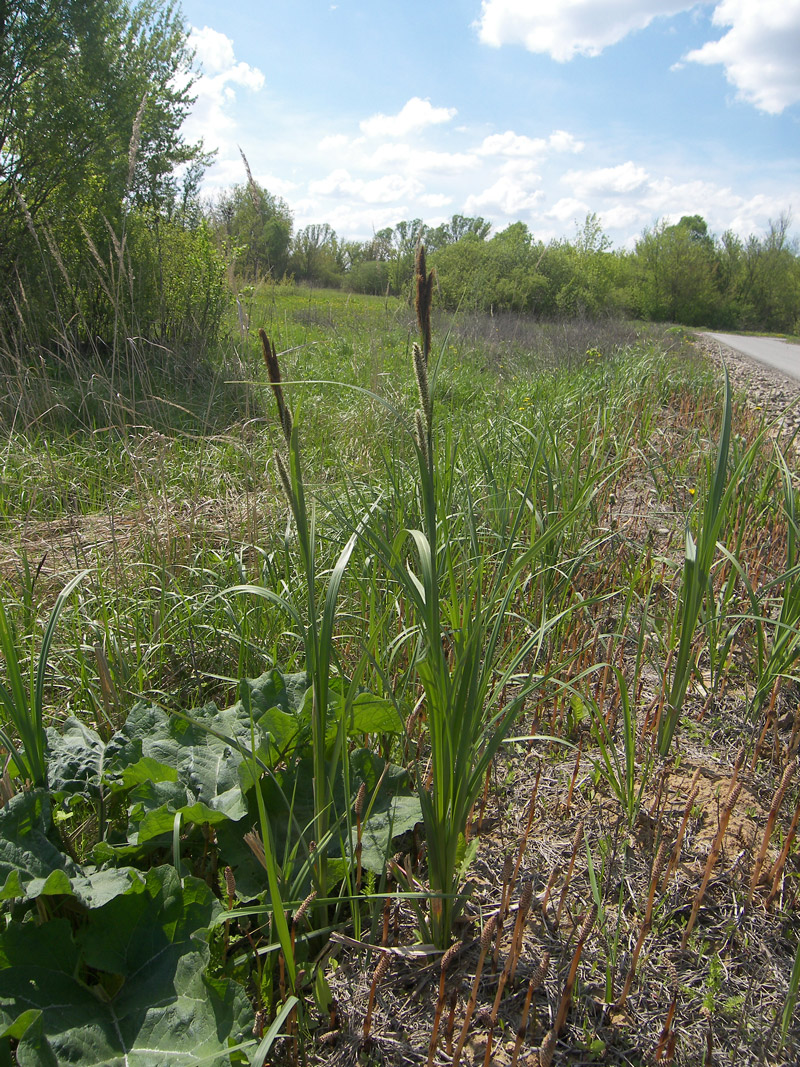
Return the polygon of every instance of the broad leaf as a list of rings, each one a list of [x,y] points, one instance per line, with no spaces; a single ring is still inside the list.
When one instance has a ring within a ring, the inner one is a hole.
[[[203,936],[219,907],[207,885],[190,878],[183,887],[171,866],[149,871],[146,881],[94,911],[76,936],[67,920],[10,925],[0,937],[0,1027],[20,1040],[16,1054],[19,1067],[69,1063],[78,1067],[170,1067],[182,1064],[231,1064],[226,1050],[246,1036],[253,1017],[243,989],[231,981],[211,980],[204,975],[210,953]]]
[[[81,866],[64,856],[52,839],[52,827],[50,803],[45,791],[31,791],[14,796],[0,812],[0,900],[15,898],[34,899],[40,896],[72,896],[86,908],[99,907],[115,897],[129,891],[132,885],[141,883],[143,876],[131,868],[98,871],[95,867]]]

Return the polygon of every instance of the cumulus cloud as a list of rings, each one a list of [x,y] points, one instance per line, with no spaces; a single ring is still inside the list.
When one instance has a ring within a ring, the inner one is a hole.
[[[566,62],[577,55],[596,56],[634,31],[644,29],[658,16],[672,16],[695,5],[687,0],[574,0],[568,3],[533,4],[528,0],[483,0],[481,14],[477,24],[481,41],[496,47],[507,44],[522,44],[531,52],[548,54],[557,61]]]
[[[555,219],[563,223],[572,219],[576,219],[586,216],[590,209],[586,203],[580,200],[573,198],[562,198],[549,210],[545,213],[546,217]]]
[[[599,216],[604,229],[627,230],[638,229],[651,220],[651,212],[636,204],[618,204],[612,207],[601,211]]]
[[[630,194],[642,188],[650,180],[646,169],[630,161],[616,166],[585,171],[571,171],[564,175],[564,180],[570,185],[578,196]]]
[[[718,40],[710,41],[685,56],[687,60],[708,65],[722,64],[728,81],[737,88],[739,97],[768,113],[777,114],[800,99],[800,0],[722,0],[715,9],[712,20],[714,25],[731,28]]]
[[[433,150],[418,149],[406,143],[387,143],[378,147],[368,160],[368,165],[379,169],[389,166],[409,173],[431,173],[458,174],[477,165],[478,161],[475,156],[465,153],[450,153]]]
[[[448,206],[453,203],[453,197],[447,194],[439,193],[424,194],[419,198],[421,203],[428,207],[435,209]]]
[[[566,152],[577,153],[583,150],[584,144],[566,131],[556,130],[547,138],[532,138],[508,130],[503,133],[488,135],[476,150],[478,155],[526,158],[531,159],[543,157],[551,152]]]
[[[428,98],[412,97],[396,115],[376,114],[360,123],[361,130],[368,136],[402,137],[430,126],[448,122],[458,113],[455,108],[433,106]]]
[[[353,176],[346,169],[336,169],[324,178],[309,183],[309,190],[313,195],[344,199],[354,198],[368,204],[384,204],[393,203],[407,197],[418,196],[423,190],[422,184],[416,179],[393,174],[369,181]]]
[[[524,213],[533,211],[544,195],[541,190],[533,187],[539,179],[538,175],[529,172],[525,180],[514,174],[504,174],[491,186],[480,193],[471,195],[466,199],[464,211],[467,215],[493,213],[498,213],[507,217],[517,217]]]
[[[202,137],[207,147],[225,152],[234,148],[233,135],[236,125],[231,109],[236,100],[236,86],[256,93],[264,86],[265,78],[260,70],[236,59],[232,40],[222,33],[206,26],[201,29],[192,27],[188,40],[189,46],[194,49],[196,60],[202,71],[193,88],[197,101],[185,124],[185,130],[189,139]]]
[[[645,29],[657,17],[667,18],[699,6],[712,6],[713,0],[613,0],[573,0],[567,3],[533,4],[526,0],[482,0],[481,14],[476,24],[481,42],[496,47],[508,44],[520,44],[532,52],[550,55],[555,61],[566,62],[578,55],[595,56],[637,30]],[[713,25],[728,29],[719,40],[710,40],[684,57],[688,61],[723,66],[727,79],[736,87],[740,98],[767,112],[777,114],[800,99],[800,0],[719,0],[714,4]]]
[[[346,134],[332,134],[324,137],[319,141],[318,146],[319,150],[324,153],[331,152],[340,152],[349,146],[350,140]]]

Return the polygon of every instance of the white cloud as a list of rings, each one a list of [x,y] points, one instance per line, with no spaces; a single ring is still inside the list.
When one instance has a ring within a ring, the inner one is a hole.
[[[723,64],[727,79],[737,88],[739,97],[772,114],[778,114],[792,104],[800,101],[800,0],[722,0],[715,9],[713,19],[715,25],[731,28],[718,40],[710,41],[685,56],[687,60],[708,65]]]
[[[475,166],[479,163],[474,155],[463,153],[450,153],[431,150],[420,150],[406,143],[387,143],[378,147],[369,159],[368,164],[378,170],[388,166],[412,173],[431,173],[460,174],[464,170]]]
[[[548,4],[534,4],[526,0],[482,0],[481,14],[477,24],[482,43],[497,47],[508,44],[522,45],[531,52],[547,54],[563,63],[578,55],[595,56],[637,30],[645,29],[657,17],[668,17],[702,6],[711,6],[714,0],[566,0]],[[720,39],[709,41],[686,55],[683,59],[707,65],[723,65],[727,79],[737,88],[739,97],[767,112],[777,114],[800,99],[800,0],[717,0],[712,17],[714,25],[728,29]],[[671,68],[681,70],[680,62]]]
[[[635,204],[619,204],[608,209],[604,209],[598,214],[604,229],[632,230],[642,228],[651,218],[651,212]]]
[[[549,146],[556,152],[567,152],[576,154],[582,152],[585,146],[584,142],[578,140],[571,134],[566,131],[560,130],[554,130],[548,139]]]
[[[648,171],[630,161],[616,166],[586,171],[572,171],[564,175],[564,179],[578,196],[589,197],[587,196],[630,194],[642,188],[649,180]]]
[[[334,134],[323,137],[318,143],[318,147],[321,152],[340,152],[349,146],[351,140],[344,134]]]
[[[453,197],[447,194],[434,193],[420,196],[420,202],[426,206],[433,209],[445,207],[453,203]]]
[[[423,185],[416,179],[393,174],[369,181],[352,176],[346,169],[337,169],[322,179],[310,182],[309,189],[312,195],[344,199],[351,198],[370,204],[393,203],[407,197],[417,197],[423,190]]]
[[[192,87],[196,102],[184,126],[187,139],[192,140],[202,137],[207,148],[220,150],[223,154],[235,150],[234,133],[237,124],[231,110],[237,99],[234,85],[256,93],[263,88],[265,81],[263,73],[258,69],[236,61],[232,39],[206,26],[201,29],[193,27],[188,38],[189,46],[195,50],[196,60],[201,66],[201,74]]]
[[[513,158],[540,159],[552,152],[566,152],[577,153],[583,150],[584,144],[566,131],[560,130],[555,131],[547,138],[532,138],[508,130],[503,133],[488,135],[476,150],[477,154],[483,156],[499,156]]]
[[[456,108],[434,107],[428,99],[412,97],[396,115],[390,116],[378,113],[360,123],[361,130],[368,136],[402,137],[431,125],[437,125],[450,121],[457,113]]]
[[[607,47],[620,41],[631,32],[643,29],[659,16],[671,16],[696,5],[690,0],[564,0],[547,4],[533,3],[528,0],[483,0],[481,14],[477,24],[481,41],[496,47],[507,44],[522,44],[531,52],[548,54],[557,61],[568,61],[577,55],[596,56]]]
[[[544,215],[549,218],[554,218],[563,223],[586,216],[590,209],[586,203],[580,200],[573,198],[562,198],[549,210]]]
[[[523,213],[533,211],[544,195],[541,190],[532,188],[533,182],[538,179],[538,175],[530,174],[527,180],[521,180],[513,175],[503,175],[491,186],[480,193],[471,195],[466,200],[464,210],[467,215],[482,214],[489,212],[496,212],[506,217],[517,217]]]

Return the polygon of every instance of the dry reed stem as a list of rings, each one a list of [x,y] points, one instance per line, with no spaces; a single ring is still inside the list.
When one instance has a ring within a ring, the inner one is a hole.
[[[427,1067],[432,1067],[434,1057],[438,1040],[438,1035],[445,996],[447,972],[451,964],[463,947],[460,941],[453,945],[443,954],[440,964],[440,975],[438,996],[428,1054]]]
[[[460,1059],[466,1039],[470,1023],[477,1001],[478,989],[482,972],[487,954],[490,948],[497,916],[492,916],[483,929],[480,941],[480,954],[472,986],[464,1020],[452,1061],[453,1067],[458,1067]]]
[[[515,1067],[526,1035],[531,1004],[534,993],[541,985],[546,975],[550,960],[549,953],[545,952],[536,971],[530,979],[521,1017],[517,1032],[512,1058],[511,1067]]]
[[[573,841],[573,845],[563,888],[560,897],[554,921],[556,928],[559,924],[561,915],[568,891],[578,849],[583,838],[584,834],[584,820],[581,820],[577,826]]]
[[[368,1041],[370,1031],[376,991],[379,982],[384,978],[389,966],[389,957],[388,953],[382,953],[374,973],[369,994],[367,1010],[363,1026],[363,1041]]]
[[[766,903],[768,909],[778,892],[778,887],[792,845],[795,837],[800,816],[800,797],[799,799],[779,857],[771,871],[772,885],[770,893]]]
[[[661,888],[661,893],[665,892],[673,870],[679,861],[683,839],[688,821],[699,792],[699,782],[701,775],[701,769],[697,768],[692,778],[680,828],[667,868]]]
[[[759,852],[754,867],[751,879],[747,905],[752,903],[756,888],[779,810],[792,777],[797,767],[797,760],[788,764],[786,768],[773,798]]]
[[[729,794],[722,811],[719,826],[711,847],[702,879],[694,900],[691,914],[681,942],[681,951],[685,950],[713,869],[720,854],[724,837],[731,814],[740,795],[742,788],[742,783],[737,783]]]
[[[594,924],[597,914],[597,905],[593,904],[584,921],[579,931],[578,940],[573,956],[553,1029],[558,1036],[563,1029],[566,1021],[566,1017],[571,1003],[578,966],[585,942]]]

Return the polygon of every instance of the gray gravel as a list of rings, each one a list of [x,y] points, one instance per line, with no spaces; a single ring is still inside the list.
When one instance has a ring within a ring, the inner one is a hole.
[[[695,338],[696,347],[720,365],[724,362],[727,367],[734,387],[746,393],[749,402],[753,408],[763,410],[769,421],[777,421],[782,436],[790,437],[800,432],[800,381],[718,341],[711,334],[697,334]]]
[[[711,338],[726,347],[734,350],[767,365],[800,382],[800,344],[792,343],[781,338],[762,336],[738,335],[719,333],[707,333],[702,336]]]

